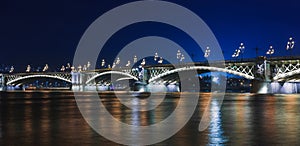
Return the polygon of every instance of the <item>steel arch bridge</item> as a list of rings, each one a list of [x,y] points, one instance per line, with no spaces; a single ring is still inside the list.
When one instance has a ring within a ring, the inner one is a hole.
[[[186,67],[178,68],[171,70],[166,71],[160,74],[149,79],[149,82],[152,82],[156,80],[171,74],[180,72],[184,71],[197,70],[205,70],[210,71],[223,72],[228,73],[239,76],[243,77],[247,79],[251,80],[255,78],[253,73],[252,72],[253,67],[247,67],[242,69],[239,67],[236,69],[240,69],[244,72],[241,72],[234,70],[236,68],[221,68],[217,67],[203,66],[194,66],[190,67]]]
[[[274,62],[273,69],[274,67],[273,80],[276,81],[283,81],[288,79],[296,75],[300,75],[300,60],[290,60],[286,61],[280,61]]]
[[[188,66],[176,68],[167,66],[161,67],[162,66],[152,67],[148,67],[147,69],[149,72],[148,83],[152,82],[162,77],[164,77],[177,72],[195,70],[203,70],[221,72],[227,73],[243,77],[247,79],[251,80],[255,78],[255,70],[254,72],[255,65],[252,63],[242,63],[238,64],[226,64],[225,68],[209,66]],[[106,75],[111,75],[113,74],[122,76],[124,78],[136,80],[138,80],[138,73],[137,71],[133,71],[130,69],[126,69],[128,70],[111,70],[105,71],[98,73],[94,73],[88,77],[88,78],[85,83],[86,84],[92,84],[94,80],[100,77],[102,77]]]
[[[258,80],[265,81],[267,79],[263,77],[257,73],[262,73],[267,77],[268,82],[276,81],[281,82],[287,82],[291,80],[291,79],[295,80],[300,81],[300,57],[298,58],[276,58],[269,60],[249,60],[241,62],[233,61],[227,61],[223,67],[218,66],[218,61],[214,66],[204,62],[200,63],[190,64],[181,64],[176,68],[171,65],[163,65],[145,66],[145,70],[147,70],[147,79],[148,83],[156,81],[160,78],[170,79],[172,78],[172,74],[184,71],[195,70],[222,72],[231,74],[243,77],[250,80]],[[92,72],[87,71],[83,72],[74,72],[74,74],[69,72],[57,72],[49,73],[45,72],[37,73],[28,73],[6,74],[0,74],[1,82],[2,85],[15,86],[16,84],[24,82],[28,80],[33,79],[45,78],[54,79],[70,83],[73,85],[88,84],[95,84],[93,81],[104,76],[108,77],[111,75],[117,75],[118,79],[121,80],[126,79],[139,80],[139,71],[135,69],[127,68],[123,68],[118,70],[105,69]],[[78,77],[76,81],[82,81],[80,82],[73,82],[73,78],[75,75]]]
[[[67,73],[52,73],[48,74],[19,74],[9,75],[7,76],[7,80],[6,84],[9,85],[10,85],[14,86],[15,84],[20,82],[21,81],[27,80],[35,78],[43,78],[56,79],[62,81],[64,81],[68,83],[71,83],[71,75]]]
[[[137,77],[133,75],[129,72],[115,71],[111,70],[111,71],[102,72],[98,74],[96,74],[88,79],[85,83],[86,84],[88,84],[93,83],[91,82],[97,78],[101,77],[102,76],[116,74],[114,75],[118,75],[126,77],[129,79],[138,80],[138,79]]]

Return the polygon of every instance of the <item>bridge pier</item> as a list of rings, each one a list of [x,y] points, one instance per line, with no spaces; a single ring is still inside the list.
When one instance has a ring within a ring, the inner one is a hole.
[[[252,82],[251,93],[266,94],[272,93],[271,85],[271,81],[254,80],[253,80]]]
[[[6,91],[7,87],[6,84],[6,79],[4,75],[2,74],[0,74],[0,91]]]
[[[85,91],[85,85],[86,87],[85,83],[86,79],[85,78],[85,74],[80,72],[71,72],[71,76],[72,76],[71,80],[72,86],[71,84],[71,89],[74,91]]]
[[[256,69],[256,73],[255,75],[256,79],[252,80],[252,82],[251,93],[266,94],[272,93],[271,84],[271,69],[272,71],[270,64],[266,59],[265,57],[263,58],[257,58],[256,63],[257,64]]]

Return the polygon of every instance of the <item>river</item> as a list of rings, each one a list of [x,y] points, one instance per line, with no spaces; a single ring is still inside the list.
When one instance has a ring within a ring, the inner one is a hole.
[[[199,101],[192,117],[184,127],[176,134],[166,140],[155,145],[170,145],[174,146],[178,145],[251,145],[300,145],[300,95],[294,94],[261,95],[242,93],[243,94],[231,93],[226,93],[221,108],[211,103],[209,111],[211,122],[208,128],[201,132],[197,131],[202,116],[211,98],[211,93],[201,93],[199,97]],[[41,145],[45,146],[50,145],[120,145],[102,137],[89,126],[82,116],[78,108],[72,92],[11,92],[9,93],[1,92],[0,114],[0,145]],[[131,109],[125,107],[115,96],[102,94],[101,97],[102,102],[113,116],[124,123],[132,124],[136,124],[144,126],[154,124],[166,118],[176,107],[180,98],[185,98],[186,94],[180,97],[167,96],[155,110],[141,112],[137,114],[132,112]],[[112,127],[111,132],[118,132],[118,127]],[[185,111],[182,111],[183,116]]]

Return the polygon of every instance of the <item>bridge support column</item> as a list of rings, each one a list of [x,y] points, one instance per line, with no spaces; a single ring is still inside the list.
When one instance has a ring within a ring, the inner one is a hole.
[[[6,85],[6,79],[4,75],[2,74],[0,74],[0,91],[5,91],[7,86]]]
[[[265,94],[272,93],[271,84],[271,68],[269,62],[265,59],[267,58],[258,58],[257,62],[255,63],[257,64],[255,77],[257,78],[252,81],[251,93]]]
[[[73,72],[71,73],[72,77],[72,81],[71,79],[72,83],[72,90],[79,91],[84,91],[85,89],[85,83],[86,79],[85,78],[85,74],[80,72]]]
[[[271,84],[271,82],[269,81],[253,80],[252,82],[251,93],[265,94],[272,93]]]

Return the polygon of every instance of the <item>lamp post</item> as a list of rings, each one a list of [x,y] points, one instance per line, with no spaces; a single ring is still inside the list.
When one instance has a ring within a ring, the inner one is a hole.
[[[146,60],[144,58],[141,63],[142,68],[146,63]]]
[[[163,58],[161,56],[159,61],[158,59],[158,63],[161,64],[163,63]]]
[[[87,65],[83,65],[83,69],[81,70],[86,71],[87,71]]]
[[[182,54],[180,50],[178,50],[176,55],[178,55],[176,57],[178,61],[179,64],[179,62],[181,57],[181,53]]]
[[[207,58],[210,56],[210,51],[211,51],[208,45],[205,51],[204,57]]]
[[[294,47],[295,43],[294,39],[291,37],[290,37],[287,43],[286,49],[287,51],[290,50],[290,53],[291,51]],[[292,56],[292,52],[290,55]]]
[[[295,42],[293,38],[291,37],[290,37],[287,43],[287,45],[286,50],[290,50],[294,48]]]
[[[105,65],[105,60],[103,58],[101,62],[101,67],[103,68]]]
[[[243,59],[243,55],[245,48],[244,43],[240,43],[239,49],[241,54],[241,62]]]
[[[271,57],[272,55],[272,53],[273,55],[275,51],[272,45],[271,45],[266,53],[268,55]]]
[[[120,63],[120,58],[118,57],[116,61],[116,65],[119,65]]]
[[[241,51],[238,49],[236,49],[232,55],[232,58],[236,58],[237,60],[237,58],[240,54]]]
[[[129,60],[126,65],[126,67],[129,67],[131,63]]]
[[[89,70],[91,66],[91,65],[90,61],[88,61],[86,66],[86,70]]]
[[[44,69],[43,67],[43,72],[46,72],[47,71],[49,67],[48,68],[48,64],[45,64]]]
[[[31,66],[29,65],[27,65],[26,72],[30,72],[31,70]]]
[[[182,63],[185,58],[183,54],[182,54],[180,59],[180,63],[181,61]]]
[[[80,65],[76,68],[78,68],[78,72],[81,72],[82,70],[82,66]]]
[[[133,63],[136,63],[138,60],[136,54],[133,59]]]
[[[154,56],[154,61],[157,61],[158,57],[158,53],[156,52]]]
[[[14,69],[14,68],[15,67],[11,66],[9,73],[13,73]]]
[[[111,68],[115,68],[116,64],[114,61],[113,64]]]
[[[63,64],[60,70],[62,72],[64,72],[66,69],[64,65]]]

